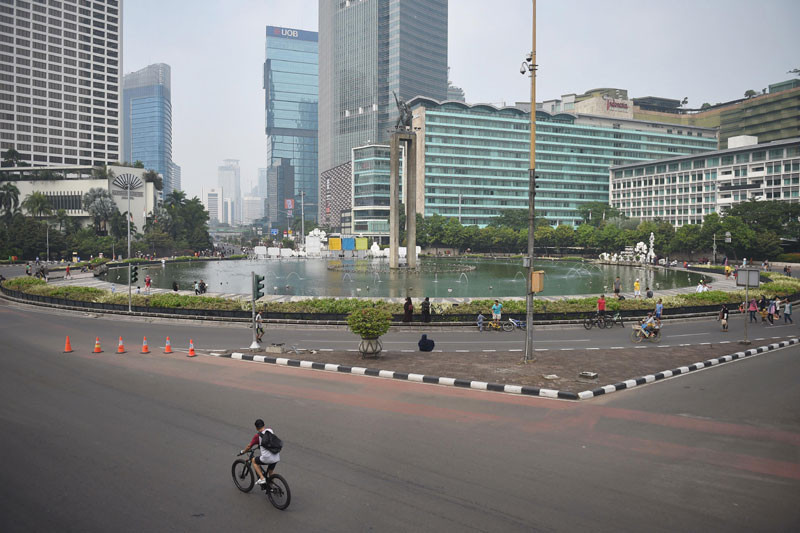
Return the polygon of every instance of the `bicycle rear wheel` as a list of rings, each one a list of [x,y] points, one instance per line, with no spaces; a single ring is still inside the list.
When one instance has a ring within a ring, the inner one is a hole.
[[[274,474],[269,477],[269,482],[267,488],[267,495],[269,500],[273,506],[280,510],[284,510],[289,506],[291,499],[291,493],[288,485],[285,479],[280,474]]]
[[[252,490],[255,481],[254,474],[247,460],[238,459],[233,463],[231,472],[234,483],[239,490],[243,492],[249,492]]]
[[[648,340],[655,343],[659,342],[661,339],[661,331],[662,330],[658,329],[650,336]]]
[[[510,332],[514,330],[514,324],[510,322],[503,322],[502,325],[503,330],[507,332]]]
[[[605,319],[602,317],[598,317],[597,320],[597,325],[598,329],[603,329],[607,327],[606,324]]]
[[[593,326],[594,324],[594,320],[591,318],[586,318],[583,323],[584,326],[586,330],[590,330]]]

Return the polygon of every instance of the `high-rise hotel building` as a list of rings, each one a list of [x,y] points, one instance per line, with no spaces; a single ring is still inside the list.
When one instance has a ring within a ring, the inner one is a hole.
[[[122,0],[0,0],[0,148],[4,152],[12,148],[19,152],[23,161],[32,165],[102,165],[120,160],[120,73],[122,69]]]

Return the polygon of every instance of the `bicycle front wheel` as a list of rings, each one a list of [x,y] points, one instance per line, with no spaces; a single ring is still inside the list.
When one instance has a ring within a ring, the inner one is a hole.
[[[243,492],[249,492],[252,490],[255,481],[253,472],[248,461],[240,459],[235,461],[232,466],[232,477],[235,484],[238,489]]]
[[[586,330],[590,330],[593,327],[594,323],[593,319],[591,318],[586,318],[583,323],[584,326]]]
[[[510,322],[504,322],[502,325],[503,330],[507,332],[510,332],[514,330],[514,324]]]
[[[631,340],[635,343],[641,343],[642,339],[642,337],[641,330],[637,328],[633,328],[631,332]]]
[[[597,325],[598,329],[603,329],[607,327],[606,324],[605,320],[603,317],[599,317],[597,320]]]
[[[291,499],[291,493],[288,485],[285,479],[280,474],[272,474],[269,479],[269,483],[267,489],[267,495],[269,500],[273,506],[280,510],[284,510],[289,506]]]

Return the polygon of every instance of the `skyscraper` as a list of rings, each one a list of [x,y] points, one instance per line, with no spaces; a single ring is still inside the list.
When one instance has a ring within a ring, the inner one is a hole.
[[[123,147],[122,158],[129,162],[141,161],[147,169],[151,169],[161,174],[163,181],[162,199],[174,189],[172,174],[172,127],[170,82],[171,74],[170,65],[158,63],[125,75],[123,82],[123,106],[122,110],[123,132]]]
[[[223,222],[223,190],[220,188],[210,188],[202,187],[201,192],[202,202],[209,214],[209,221],[219,223]]]
[[[120,2],[116,0],[101,0],[80,3],[76,0],[64,0],[57,2],[1,2],[0,10],[0,149],[4,152],[12,148],[19,152],[22,161],[34,165],[60,164],[71,165],[101,165],[119,160],[119,105],[120,95],[119,74],[121,70],[122,55]]]
[[[306,210],[314,219],[317,213],[318,169],[317,159],[318,109],[318,45],[316,32],[266,26],[266,59],[264,65],[264,77],[267,147],[267,162],[274,171],[265,173],[268,179],[286,175],[285,165],[292,165],[292,188],[285,188],[277,183],[273,184],[271,190],[279,191],[280,196],[271,200],[274,206],[284,206],[286,198],[300,203],[301,192],[305,194]],[[268,215],[275,215],[274,208]],[[276,167],[281,167],[280,173]]]
[[[225,159],[223,165],[218,167],[218,184],[223,192],[223,209],[224,213],[223,222],[233,225],[239,223],[242,215],[241,208],[241,199],[240,174],[239,160],[231,159]]]
[[[349,160],[352,148],[372,143],[386,143],[398,115],[393,93],[405,100],[418,96],[425,96],[439,101],[447,99],[448,9],[447,0],[363,0],[359,1],[319,0],[319,43],[320,47],[319,170],[323,172]]]
[[[171,167],[171,171],[172,190],[182,190],[181,171],[181,167],[173,162],[172,162]]]

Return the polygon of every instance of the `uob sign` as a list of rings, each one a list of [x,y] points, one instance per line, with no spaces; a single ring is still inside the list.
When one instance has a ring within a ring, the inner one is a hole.
[[[297,38],[299,35],[297,30],[282,28],[281,31],[281,35],[284,36]]]

